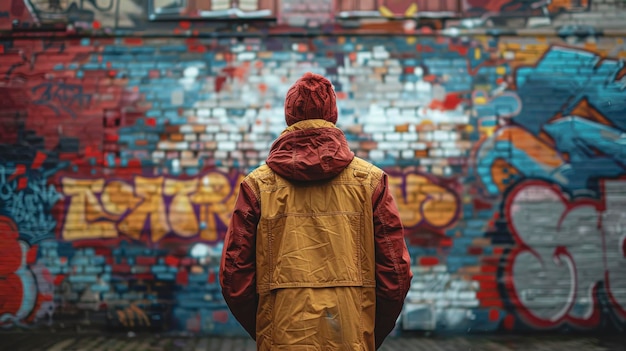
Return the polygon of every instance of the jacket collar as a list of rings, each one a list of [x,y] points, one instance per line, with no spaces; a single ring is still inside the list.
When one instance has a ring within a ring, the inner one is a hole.
[[[337,128],[335,124],[331,122],[327,121],[323,119],[307,119],[309,120],[304,120],[297,122],[292,125],[287,127],[281,134],[283,134],[294,131],[301,130],[320,128]]]

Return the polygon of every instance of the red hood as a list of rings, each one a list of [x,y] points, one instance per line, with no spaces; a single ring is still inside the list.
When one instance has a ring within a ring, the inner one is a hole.
[[[277,140],[273,143],[266,163],[274,172],[287,179],[297,181],[316,181],[329,179],[334,177],[344,170],[354,158],[354,154],[349,148],[344,133],[332,123],[319,119],[305,120],[294,124],[286,129]]]

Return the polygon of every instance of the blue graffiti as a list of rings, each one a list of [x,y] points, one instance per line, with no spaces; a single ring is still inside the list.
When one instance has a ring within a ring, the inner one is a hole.
[[[581,50],[555,47],[550,49],[536,67],[524,67],[517,70],[516,79],[517,90],[522,102],[522,109],[518,115],[514,117],[513,121],[535,135],[539,134],[543,126],[560,113],[565,116],[570,115],[580,102],[586,99],[593,107],[616,127],[622,130],[626,130],[626,120],[623,115],[626,110],[626,79],[616,79],[624,67],[624,62],[617,60],[602,60],[598,55]]]
[[[517,114],[521,109],[519,96],[511,92],[506,92],[508,93],[493,97],[488,103],[482,104],[476,104],[474,108],[476,115],[479,119],[492,117],[493,118],[509,118]],[[481,93],[476,95],[479,97],[488,98],[485,93]]]
[[[474,106],[477,116],[485,126],[496,126],[498,117],[510,118],[513,125],[521,128],[536,138],[533,142],[554,150],[556,163],[548,164],[530,155],[521,144],[508,140],[498,140],[498,133],[485,141],[477,152],[476,171],[489,195],[497,195],[501,190],[493,178],[492,167],[498,159],[504,160],[520,172],[501,180],[505,186],[518,180],[520,176],[550,179],[573,191],[597,191],[597,178],[618,176],[626,172],[626,139],[623,132],[626,128],[624,113],[626,109],[626,78],[617,79],[625,66],[623,61],[602,59],[597,55],[586,51],[559,47],[550,49],[536,66],[519,68],[516,73],[516,95],[507,92],[482,105]],[[574,115],[574,111],[584,101],[607,120],[605,124]],[[543,132],[554,142],[548,145],[540,135]],[[566,117],[556,119],[557,115]]]
[[[499,189],[494,180],[490,169],[496,160],[503,159],[518,170],[526,177],[550,179],[573,191],[579,191],[589,189],[593,190],[597,184],[594,180],[598,178],[616,177],[626,172],[626,134],[615,128],[576,116],[570,116],[555,121],[543,126],[543,130],[554,140],[554,149],[560,153],[562,164],[556,167],[546,164],[528,155],[526,151],[517,147],[510,141],[491,138],[482,145],[477,158],[477,166],[476,170],[489,194],[494,195],[499,194]],[[512,184],[519,176],[511,174],[507,181]]]
[[[556,171],[566,180],[564,185],[573,190],[584,189],[590,187],[589,181],[596,177],[614,177],[623,174],[626,170],[626,134],[617,129],[579,117],[575,116],[561,119],[544,126],[544,130],[553,138],[557,150],[568,155],[568,163]]]
[[[53,185],[48,185],[47,178],[57,170],[42,172],[29,172],[21,178],[27,180],[24,187],[20,187],[20,177],[11,178],[15,172],[15,168],[0,165],[0,213],[8,215],[17,225],[20,235],[20,239],[24,240],[31,244],[47,238],[53,237],[56,221],[52,215],[51,209],[62,197]]]

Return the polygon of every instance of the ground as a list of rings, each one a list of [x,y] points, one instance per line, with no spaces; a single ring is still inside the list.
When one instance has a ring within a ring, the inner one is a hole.
[[[106,350],[159,351],[181,350],[198,351],[252,351],[256,349],[252,339],[206,336],[200,337],[166,336],[155,334],[120,334],[58,333],[36,333],[25,331],[23,332],[7,332],[0,334],[2,342],[2,350],[19,351],[24,350],[33,351],[37,350],[54,351],[102,351]],[[397,350],[408,351],[506,351],[515,350],[546,351],[577,350],[584,351],[626,351],[626,335],[545,335],[436,335],[432,336],[416,335],[406,335],[388,338],[379,350],[384,351],[393,351]]]

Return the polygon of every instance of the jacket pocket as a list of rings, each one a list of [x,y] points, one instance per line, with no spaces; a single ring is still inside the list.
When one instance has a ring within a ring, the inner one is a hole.
[[[267,219],[269,267],[269,286],[270,290],[282,288],[297,287],[327,287],[350,286],[363,286],[361,263],[362,214],[357,212],[334,212],[322,214],[287,214],[274,218]]]

